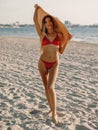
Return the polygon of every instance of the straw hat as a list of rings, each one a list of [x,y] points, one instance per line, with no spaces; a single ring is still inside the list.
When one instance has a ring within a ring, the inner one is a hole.
[[[62,33],[63,37],[61,44],[61,46],[66,46],[68,42],[72,37],[72,36],[65,25],[66,24],[64,24],[57,18],[51,15],[44,10],[39,6],[37,10],[37,19],[41,29],[42,29],[42,22],[43,18],[47,15],[49,15],[53,17],[54,23],[56,27],[56,31]]]

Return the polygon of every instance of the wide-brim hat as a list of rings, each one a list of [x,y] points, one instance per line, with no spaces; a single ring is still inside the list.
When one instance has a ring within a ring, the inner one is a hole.
[[[39,6],[37,10],[37,19],[41,29],[42,29],[42,22],[43,18],[47,15],[49,15],[53,18],[56,29],[56,31],[62,33],[63,37],[61,44],[61,46],[66,46],[68,42],[72,37],[72,36],[68,30],[65,24],[63,23],[57,18],[48,13]]]

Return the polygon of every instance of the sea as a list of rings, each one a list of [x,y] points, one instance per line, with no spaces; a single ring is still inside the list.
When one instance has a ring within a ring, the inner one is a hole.
[[[75,41],[89,43],[98,44],[98,25],[96,26],[73,26],[67,27],[70,32],[73,36],[72,41]],[[0,29],[0,36],[10,36],[23,37],[38,38],[39,38],[35,28],[34,25],[26,25],[22,26],[1,26]]]

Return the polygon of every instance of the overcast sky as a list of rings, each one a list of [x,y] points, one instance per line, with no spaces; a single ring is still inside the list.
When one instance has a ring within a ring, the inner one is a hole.
[[[26,23],[27,24],[33,24],[33,20],[32,19],[34,11],[34,4],[38,3],[41,6],[49,13],[57,17],[62,21],[68,20],[73,24],[82,24],[80,25],[89,24],[98,24],[98,0],[0,0],[0,23],[6,24],[9,23],[13,23],[17,21],[18,21],[22,24]]]

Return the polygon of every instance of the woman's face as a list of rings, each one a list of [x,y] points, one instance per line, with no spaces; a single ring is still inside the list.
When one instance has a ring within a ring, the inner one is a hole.
[[[53,24],[51,20],[51,18],[47,17],[45,20],[45,26],[48,30],[49,29],[53,28]]]

